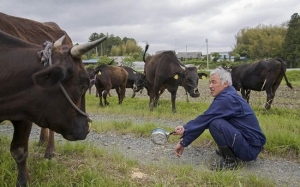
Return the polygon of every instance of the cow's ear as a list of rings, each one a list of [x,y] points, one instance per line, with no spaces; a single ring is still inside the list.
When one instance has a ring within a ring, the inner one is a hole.
[[[33,75],[32,77],[35,84],[45,88],[51,87],[55,85],[59,82],[64,79],[66,75],[66,71],[65,68],[58,66],[52,66],[45,69],[34,74]]]

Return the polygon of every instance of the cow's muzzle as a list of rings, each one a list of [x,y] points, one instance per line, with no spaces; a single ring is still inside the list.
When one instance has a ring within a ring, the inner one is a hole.
[[[198,88],[195,88],[195,90],[194,88],[192,92],[190,92],[190,96],[193,97],[199,97],[200,96],[200,92],[199,92]]]

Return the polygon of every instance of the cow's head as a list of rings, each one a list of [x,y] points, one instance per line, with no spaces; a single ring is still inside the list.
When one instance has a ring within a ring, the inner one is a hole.
[[[185,70],[183,71],[182,80],[182,85],[192,98],[193,97],[199,97],[200,95],[200,93],[198,89],[198,83],[199,77],[197,72],[197,68],[195,67],[185,67]]]
[[[144,88],[146,80],[146,77],[144,73],[136,73],[134,76],[134,81],[133,90],[134,92],[138,92],[142,90]]]
[[[40,100],[43,104],[43,110],[40,110],[40,119],[34,122],[43,127],[45,127],[63,135],[67,140],[80,140],[85,139],[90,129],[89,122],[91,121],[85,112],[85,94],[90,84],[90,78],[81,61],[81,55],[98,45],[106,39],[106,37],[92,42],[71,47],[66,45],[54,45],[51,56],[52,65],[40,71],[33,74],[34,83],[39,86]]]

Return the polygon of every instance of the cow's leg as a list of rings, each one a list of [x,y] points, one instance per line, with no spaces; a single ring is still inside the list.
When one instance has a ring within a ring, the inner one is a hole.
[[[26,163],[28,155],[28,143],[31,129],[32,125],[32,122],[26,121],[12,121],[14,128],[13,138],[11,143],[10,150],[12,156],[17,164],[18,172],[17,182],[16,186],[19,187],[23,187],[27,185],[27,182],[29,178],[26,166]]]
[[[48,140],[48,131],[49,133],[48,128],[41,128],[40,135],[39,139],[38,146],[41,146],[45,144]]]
[[[126,87],[126,83],[124,86],[123,84],[120,88],[120,95],[119,104],[122,104],[123,100],[125,97]]]
[[[275,97],[276,90],[277,90],[280,84],[283,77],[284,76],[280,76],[273,82],[269,83],[268,81],[268,85],[266,85],[267,101],[265,105],[265,109],[268,110],[271,108],[271,105]],[[273,86],[269,86],[269,84],[270,84]]]
[[[116,88],[116,92],[118,97],[118,104],[122,103],[121,102],[121,90],[120,92],[121,89],[120,88]]]
[[[250,89],[246,89],[245,92],[245,97],[248,104],[249,102],[251,90]]]
[[[265,109],[268,110],[271,108],[271,105],[275,96],[275,94],[272,89],[273,88],[266,88],[267,98],[266,104],[265,105]]]
[[[149,99],[149,105],[150,111],[153,111],[153,107],[154,93],[153,89],[149,89],[148,91]]]
[[[110,90],[111,89],[107,89],[103,91],[103,95],[104,103],[105,106],[110,104],[109,103],[107,100],[107,95],[109,94]]]
[[[240,91],[243,98],[247,101],[246,94],[246,89],[242,88],[241,87]]]
[[[102,97],[103,95],[102,91],[100,92],[101,91],[97,91],[99,97],[100,103],[99,101],[99,106],[102,107],[104,106],[102,101]]]
[[[185,91],[186,97],[186,102],[189,102],[189,97],[187,91]]]
[[[158,102],[160,94],[160,91],[162,95],[163,91],[160,90],[160,86],[155,86],[154,89],[153,105],[153,107],[157,107],[158,106]]]
[[[54,132],[50,130],[47,128],[41,128],[40,134],[40,138],[38,144],[38,146],[42,146],[43,145],[47,142],[46,150],[45,151],[44,158],[50,159],[51,158],[54,156],[54,151],[55,147],[54,142]]]
[[[103,93],[101,92],[103,92],[103,88],[99,87],[98,84],[95,83],[96,91],[96,98],[98,94],[99,100],[99,106],[102,107],[104,106],[102,100]]]
[[[171,94],[171,98],[172,108],[172,112],[175,113],[176,113],[176,108],[175,104],[176,96],[176,91],[172,91]]]
[[[47,144],[46,149],[44,156],[44,158],[50,159],[50,158],[54,157],[55,144],[54,143],[54,131],[53,131],[49,129],[49,136]]]

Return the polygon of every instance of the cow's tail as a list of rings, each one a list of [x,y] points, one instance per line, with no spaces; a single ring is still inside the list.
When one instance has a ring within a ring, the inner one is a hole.
[[[291,84],[288,80],[285,73],[286,69],[285,67],[286,65],[284,61],[280,58],[277,58],[277,59],[281,64],[281,70],[284,76],[287,86],[292,89],[293,88]]]
[[[148,42],[146,42],[145,50],[143,56],[143,61],[146,62],[145,58],[147,50],[148,50],[149,46]]]

